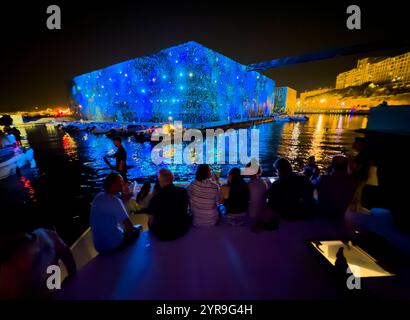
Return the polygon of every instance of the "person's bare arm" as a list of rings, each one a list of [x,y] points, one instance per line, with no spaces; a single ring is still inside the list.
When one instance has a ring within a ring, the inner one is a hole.
[[[227,186],[222,186],[220,190],[220,202],[218,203],[223,204],[224,204],[224,202],[227,197],[226,198],[227,190]]]
[[[122,225],[124,229],[124,233],[126,237],[130,237],[132,238],[138,236],[141,229],[135,227],[129,218],[127,218],[121,222],[121,226]]]
[[[124,182],[123,181],[122,192],[122,200],[125,205],[132,197],[134,193],[130,192],[128,183]]]
[[[119,166],[118,170],[120,171],[124,170],[125,166],[125,161],[123,160],[121,160],[119,164]]]
[[[221,188],[218,186],[215,198],[216,205],[219,206],[217,205],[221,204],[220,198]]]

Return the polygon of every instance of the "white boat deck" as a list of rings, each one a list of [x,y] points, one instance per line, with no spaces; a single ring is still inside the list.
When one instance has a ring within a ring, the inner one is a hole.
[[[337,288],[334,276],[326,261],[309,246],[308,241],[314,239],[341,239],[349,236],[345,222],[337,225],[319,221],[303,221],[290,223],[282,222],[277,231],[266,231],[256,234],[252,233],[249,228],[224,225],[208,228],[193,228],[183,237],[173,242],[161,242],[150,235],[149,231],[145,231],[135,243],[120,252],[104,256],[99,255],[93,258],[80,269],[77,275],[68,281],[57,295],[57,299],[237,299],[336,299],[341,297],[341,292]],[[382,298],[410,298],[410,267],[404,266],[400,277],[362,278],[362,285],[366,290],[366,295]],[[371,229],[382,227],[381,233],[394,243],[399,242],[405,251],[410,252],[410,238],[396,235],[389,226],[385,216],[381,215],[367,216],[354,214],[349,220],[351,224],[367,225]],[[84,253],[84,246],[90,246],[89,232],[83,239],[83,247],[78,243],[74,249]],[[137,215],[138,219],[144,219],[144,215]],[[368,220],[379,221],[368,224]]]

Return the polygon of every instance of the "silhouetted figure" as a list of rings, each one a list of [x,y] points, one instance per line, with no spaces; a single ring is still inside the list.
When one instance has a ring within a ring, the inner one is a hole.
[[[302,175],[299,175],[293,172],[290,162],[284,158],[280,158],[275,162],[275,167],[278,173],[279,178],[275,181],[272,184],[268,191],[268,205],[284,219],[290,221],[310,218],[313,214],[313,206],[314,202],[313,195],[313,187],[309,179]]]
[[[337,252],[336,255],[335,268],[341,272],[342,274],[346,274],[347,272],[348,265],[347,260],[344,255],[344,247],[340,247]]]
[[[320,176],[316,188],[317,187],[319,211],[324,217],[333,218],[343,218],[344,214],[352,200],[358,186],[358,181],[353,176],[348,174],[348,159],[344,156],[340,155],[338,156],[334,156],[332,160],[332,170],[330,174]]]
[[[346,279],[347,279],[349,275],[347,271],[349,267],[347,261],[347,260],[344,255],[344,247],[340,247],[337,252],[336,254],[335,269],[336,275],[341,285],[346,285]]]
[[[318,167],[316,163],[315,156],[310,156],[307,160],[306,166],[304,167],[303,172],[304,175],[313,182],[317,179],[320,173],[319,167]]]
[[[224,217],[225,222],[235,225],[241,225],[245,224],[248,212],[249,200],[249,191],[247,185],[242,176],[240,168],[232,168],[228,174],[228,183],[221,187],[221,197],[220,201],[224,206],[226,210],[226,214]]]
[[[149,212],[152,217],[149,223],[149,229],[159,240],[174,240],[184,235],[188,231],[191,224],[191,218],[188,213],[188,203],[189,201],[188,194],[185,188],[177,187],[173,184],[173,176],[172,172],[166,169],[160,169],[158,176],[158,181],[160,188],[150,201]]]
[[[114,145],[117,147],[117,151],[112,155],[108,156],[105,157],[108,158],[115,158],[115,167],[114,169],[119,172],[122,177],[123,177],[124,181],[127,181],[127,166],[126,161],[127,155],[125,150],[122,144],[122,140],[121,137],[117,136],[113,138]]]

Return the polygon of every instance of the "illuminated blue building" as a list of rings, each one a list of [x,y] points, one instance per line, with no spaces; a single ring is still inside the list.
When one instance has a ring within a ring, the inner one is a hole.
[[[181,45],[165,49],[157,53],[123,62],[106,68],[78,76],[73,79],[72,95],[75,102],[79,107],[82,117],[90,120],[158,122],[170,120],[181,120],[185,123],[199,124],[204,122],[239,119],[245,119],[249,117],[270,115],[273,109],[275,82],[271,79],[257,72],[247,72],[245,66],[234,61],[195,42],[188,42]]]

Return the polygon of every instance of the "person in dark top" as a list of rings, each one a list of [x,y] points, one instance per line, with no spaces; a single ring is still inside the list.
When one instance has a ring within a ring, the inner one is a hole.
[[[370,153],[368,151],[367,144],[365,139],[361,137],[356,137],[352,147],[355,152],[357,153],[354,157],[350,159],[350,171],[353,177],[358,181],[358,185],[353,199],[353,204],[351,207],[352,210],[359,212],[368,212],[367,208],[364,208],[362,204],[363,192],[366,187],[369,177],[369,173],[372,162]]]
[[[121,137],[118,136],[113,138],[113,142],[116,147],[117,147],[117,151],[112,155],[108,156],[105,157],[110,158],[115,158],[115,170],[118,171],[125,181],[127,181],[127,166],[126,161],[127,155],[122,143]]]
[[[313,195],[313,186],[307,177],[294,173],[290,162],[284,158],[279,158],[275,164],[276,169],[278,172],[279,179],[273,182],[268,191],[268,205],[285,220],[293,221],[312,217],[314,200]]]
[[[160,169],[158,176],[158,180],[160,188],[156,194],[152,198],[150,202],[148,212],[151,216],[149,227],[150,231],[160,240],[174,240],[184,235],[188,231],[191,224],[191,218],[188,213],[188,209],[189,199],[188,194],[185,188],[177,187],[173,184],[173,176],[172,172],[166,169]]]
[[[226,214],[224,218],[224,221],[234,225],[240,225],[244,224],[248,214],[249,201],[250,197],[248,187],[239,168],[232,168],[228,174],[228,183],[221,187],[221,194],[220,203],[223,204],[226,210]]]
[[[358,181],[353,176],[348,174],[348,158],[342,155],[335,155],[332,160],[332,173],[320,176],[316,187],[318,195],[318,201],[319,211],[324,217],[331,218],[343,218],[346,211],[350,203],[353,199],[353,197],[358,186]]]
[[[310,156],[307,160],[306,166],[305,166],[303,170],[303,174],[313,182],[319,177],[320,173],[320,171],[316,163],[315,156]]]
[[[356,137],[352,147],[357,153],[351,160],[350,167],[352,175],[359,181],[367,181],[370,167],[371,163],[371,157],[369,152],[368,152],[365,139],[360,137]]]
[[[140,212],[145,212],[148,208],[149,207],[149,203],[153,195],[151,191],[151,185],[150,181],[145,181],[142,186],[136,197],[136,203],[137,207],[135,211]]]

